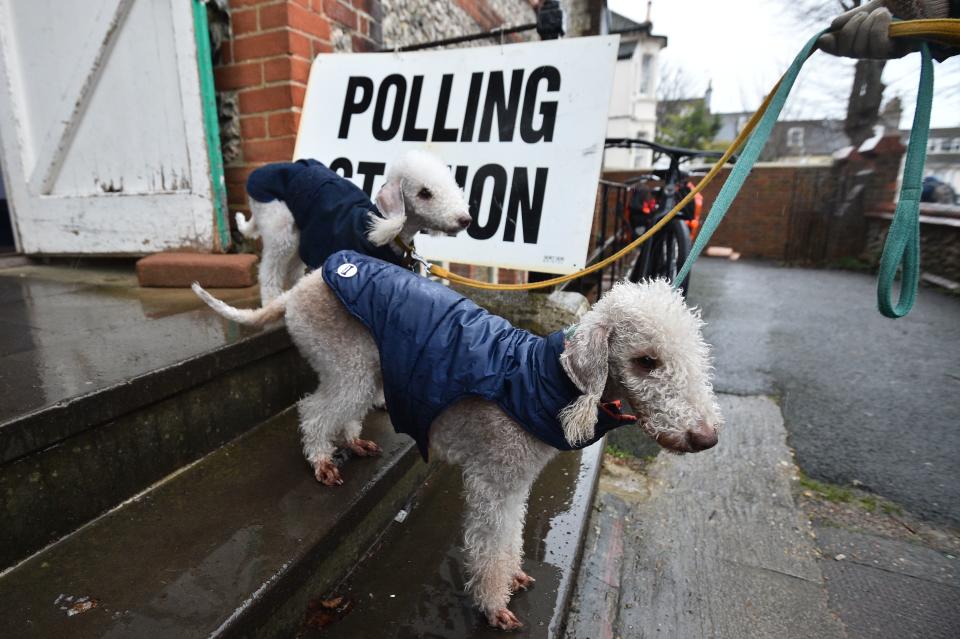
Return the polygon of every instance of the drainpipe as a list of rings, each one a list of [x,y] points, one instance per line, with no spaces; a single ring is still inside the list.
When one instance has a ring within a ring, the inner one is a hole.
[[[215,231],[215,252],[225,252],[231,247],[229,225],[226,217],[227,205],[223,159],[221,149],[218,117],[206,5],[207,0],[192,0],[194,30],[197,50],[197,60],[201,93],[202,110],[211,181],[211,194],[213,199]]]

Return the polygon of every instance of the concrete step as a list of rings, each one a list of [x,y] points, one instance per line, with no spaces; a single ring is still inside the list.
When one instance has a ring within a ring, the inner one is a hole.
[[[131,268],[104,267],[71,269],[52,266],[28,266],[0,270],[0,455],[0,568],[13,564],[294,403],[317,382],[281,327],[259,332],[240,327],[211,313],[190,291],[139,289]],[[239,306],[258,305],[257,288],[216,292]]]
[[[301,638],[376,639],[423,637],[455,639],[504,636],[503,632],[490,628],[464,591],[465,578],[461,548],[463,509],[461,472],[457,468],[445,466],[432,476],[418,495],[408,516],[400,523],[393,522],[372,551],[342,584],[314,600],[311,618],[301,630]],[[556,637],[562,632],[596,483],[603,442],[579,452],[561,453],[547,465],[532,490],[524,534],[524,570],[537,580],[531,590],[516,594],[509,605],[525,625],[519,637]],[[337,604],[329,611],[324,610],[324,602]]]
[[[427,472],[409,437],[395,434],[384,413],[374,413],[364,426],[365,436],[380,442],[384,456],[374,459],[348,459],[344,468],[344,486],[327,488],[316,482],[300,451],[295,412],[291,408],[27,560],[0,577],[0,609],[6,637],[120,637],[291,636],[303,618],[310,597],[328,590],[359,558],[422,483]]]

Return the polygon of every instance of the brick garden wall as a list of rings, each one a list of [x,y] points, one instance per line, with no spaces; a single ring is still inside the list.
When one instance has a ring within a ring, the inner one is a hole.
[[[867,238],[866,212],[877,210],[895,199],[899,167],[904,148],[896,136],[880,140],[870,152],[854,152],[827,165],[757,164],[712,239],[711,245],[731,247],[745,257],[760,258],[802,264],[829,264],[848,258],[859,258],[863,253]],[[709,211],[730,170],[726,167],[704,191],[704,214]],[[610,172],[603,177],[621,183],[638,172]]]

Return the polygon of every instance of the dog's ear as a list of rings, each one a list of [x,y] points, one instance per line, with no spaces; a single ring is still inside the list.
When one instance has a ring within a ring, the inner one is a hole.
[[[393,240],[400,233],[406,220],[402,180],[397,179],[389,181],[381,187],[376,196],[376,203],[383,217],[379,217],[374,212],[369,214],[370,220],[367,235],[368,239],[376,246],[382,246]]]
[[[608,340],[611,329],[609,325],[587,315],[583,323],[577,326],[572,333],[565,338],[564,351],[560,358],[561,365],[571,380],[583,394],[561,411],[559,416],[567,441],[574,446],[593,438],[597,417],[597,410],[608,375]]]

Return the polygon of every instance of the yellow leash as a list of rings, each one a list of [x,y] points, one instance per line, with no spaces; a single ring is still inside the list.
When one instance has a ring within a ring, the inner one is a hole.
[[[785,74],[765,98],[759,109],[753,114],[740,133],[710,170],[685,197],[681,200],[657,223],[635,240],[610,256],[577,272],[542,281],[523,284],[495,284],[460,276],[438,265],[424,262],[428,274],[462,285],[483,290],[524,291],[550,287],[580,278],[602,269],[626,256],[652,237],[675,216],[714,179],[726,163],[751,135],[768,109],[784,78]],[[920,38],[949,46],[960,47],[960,20],[953,19],[904,21],[893,23],[889,32],[892,37],[907,37]]]

